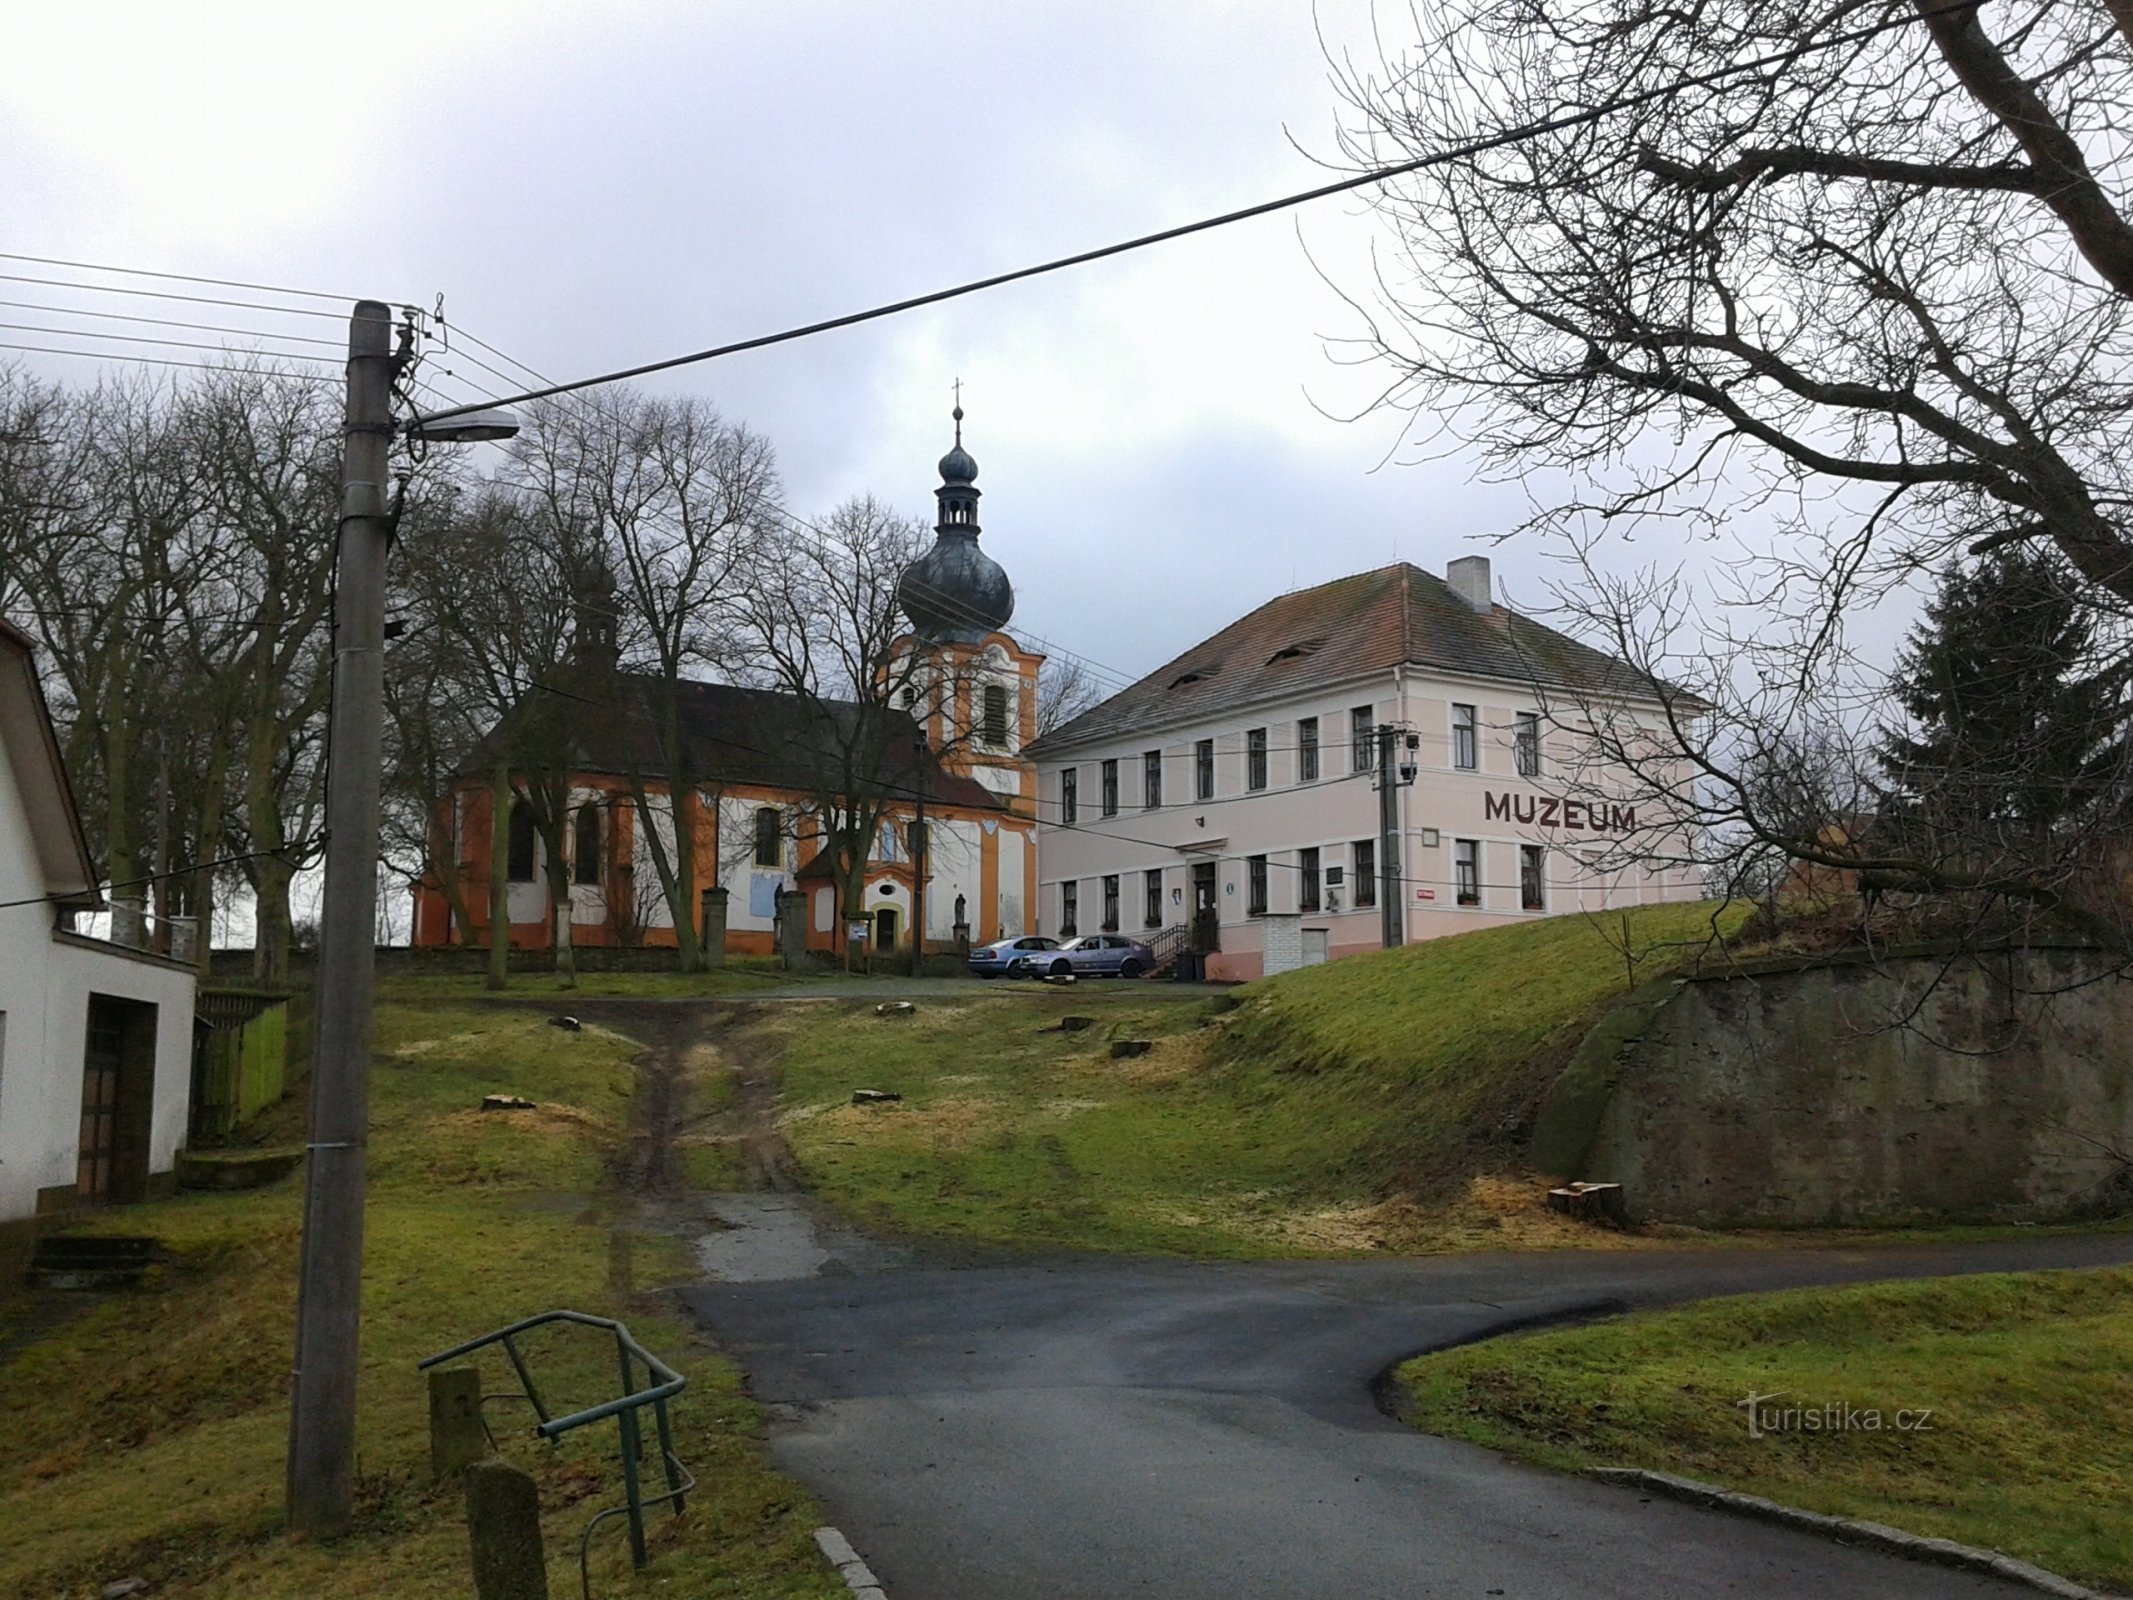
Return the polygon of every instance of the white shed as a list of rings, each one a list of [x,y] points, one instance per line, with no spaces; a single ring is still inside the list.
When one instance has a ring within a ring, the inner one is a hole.
[[[28,1253],[39,1225],[82,1208],[149,1197],[173,1187],[175,1158],[187,1125],[196,983],[191,965],[70,931],[61,924],[77,912],[102,909],[101,897],[26,634],[0,621],[0,1269],[12,1271]]]

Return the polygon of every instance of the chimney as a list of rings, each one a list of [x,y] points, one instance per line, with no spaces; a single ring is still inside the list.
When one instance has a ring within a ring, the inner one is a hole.
[[[1471,556],[1452,560],[1445,571],[1448,585],[1474,609],[1485,614],[1492,610],[1490,561],[1487,557]]]

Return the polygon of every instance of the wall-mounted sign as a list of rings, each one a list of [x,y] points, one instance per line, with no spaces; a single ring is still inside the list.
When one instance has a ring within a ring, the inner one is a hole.
[[[1418,901],[1433,901],[1435,897],[1434,888],[1420,887],[1414,891],[1414,898]]]
[[[1499,792],[1484,794],[1484,819],[1510,821],[1520,825],[1611,833],[1633,832],[1638,826],[1636,807],[1553,796]]]

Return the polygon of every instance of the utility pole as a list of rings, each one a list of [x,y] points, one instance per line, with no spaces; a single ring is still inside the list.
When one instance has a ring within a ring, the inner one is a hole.
[[[1404,943],[1404,905],[1401,897],[1396,760],[1397,731],[1391,724],[1377,725],[1377,787],[1379,799],[1379,896],[1382,948],[1393,948]]]
[[[382,731],[382,651],[386,562],[390,533],[385,488],[391,434],[392,318],[383,302],[358,301],[350,323],[342,498],[337,539],[324,895],[321,918],[297,1329],[286,1481],[287,1524],[292,1535],[327,1538],[345,1530],[352,1515],[369,1074],[371,1052],[378,819]]]
[[[926,868],[930,845],[925,817],[926,765],[931,748],[921,737],[914,745],[917,762],[917,782],[915,786],[915,836],[912,842],[913,878],[912,977],[923,977],[924,933],[926,922]]]

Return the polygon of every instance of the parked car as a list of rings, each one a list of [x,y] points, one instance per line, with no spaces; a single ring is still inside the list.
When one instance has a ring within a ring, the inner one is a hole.
[[[1055,975],[1139,977],[1154,965],[1153,953],[1148,945],[1120,935],[1096,933],[1069,941],[1050,952],[1029,952],[1018,956],[1010,963],[1010,975]]]
[[[966,960],[972,974],[981,978],[990,978],[1008,975],[1017,958],[1044,954],[1059,949],[1059,941],[1045,936],[1022,936],[997,941],[971,949]]]

